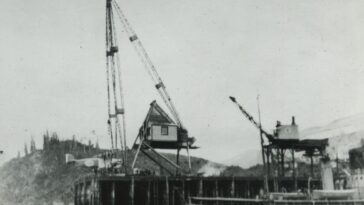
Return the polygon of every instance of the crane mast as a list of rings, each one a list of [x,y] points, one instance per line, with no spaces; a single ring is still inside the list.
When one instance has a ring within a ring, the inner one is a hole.
[[[270,134],[263,129],[260,123],[256,122],[252,116],[236,101],[235,97],[229,96],[230,100],[236,105],[243,114],[256,128],[270,140],[270,141],[274,139],[272,134]]]
[[[106,65],[107,87],[108,109],[108,130],[111,140],[111,146],[112,150],[118,150],[118,139],[120,144],[120,150],[125,150],[122,154],[123,162],[123,166],[125,169],[127,162],[126,132],[125,125],[125,115],[124,100],[122,82],[122,77],[120,65],[120,60],[118,54],[118,50],[114,18],[112,7],[111,0],[106,0],[106,29],[105,33],[106,39]]]
[[[114,1],[112,1],[116,9],[118,15],[125,30],[129,37],[129,40],[132,44],[138,55],[143,63],[145,68],[155,84],[155,86],[159,93],[162,99],[171,113],[174,119],[180,128],[184,128],[183,124],[172,100],[169,94],[163,81],[157,71],[149,56],[146,51],[137,35],[133,29],[117,3]]]

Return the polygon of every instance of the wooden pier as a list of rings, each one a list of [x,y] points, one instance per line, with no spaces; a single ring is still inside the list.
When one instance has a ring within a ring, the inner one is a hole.
[[[254,199],[258,197],[263,189],[264,183],[263,178],[253,177],[215,177],[183,176],[179,177],[163,176],[98,176],[96,177],[87,177],[75,183],[74,192],[75,205],[167,205],[180,205],[188,204],[190,197],[218,197],[247,198]],[[281,178],[279,183],[281,188],[288,191],[293,191],[295,186],[291,178]],[[307,186],[307,179],[298,178],[298,187],[304,190]],[[321,182],[318,180],[311,180],[311,187],[321,188]],[[269,181],[269,186],[274,187],[273,181]]]

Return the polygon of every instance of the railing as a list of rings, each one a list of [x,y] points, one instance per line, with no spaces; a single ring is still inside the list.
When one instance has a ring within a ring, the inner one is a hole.
[[[237,198],[205,197],[190,197],[188,203],[189,201],[188,205],[244,205],[364,205],[364,200],[273,200],[257,199],[241,198]]]

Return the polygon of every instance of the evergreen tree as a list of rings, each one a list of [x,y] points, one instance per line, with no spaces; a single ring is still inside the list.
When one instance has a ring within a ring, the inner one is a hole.
[[[43,150],[48,150],[49,148],[49,142],[50,140],[48,130],[43,136]]]
[[[28,150],[26,142],[24,145],[24,151],[26,157],[28,154]]]
[[[98,151],[100,149],[98,140],[97,139],[96,144],[95,146]]]
[[[72,137],[72,148],[74,151],[77,147],[76,137],[74,134]]]
[[[30,147],[30,152],[32,153],[36,151],[36,147],[33,135],[31,138]]]

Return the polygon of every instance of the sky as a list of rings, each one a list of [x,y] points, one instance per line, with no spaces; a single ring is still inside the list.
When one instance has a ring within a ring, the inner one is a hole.
[[[221,162],[247,150],[259,146],[258,132],[229,100],[228,96],[233,95],[253,116],[257,116],[257,95],[260,95],[263,126],[268,130],[272,130],[277,119],[288,124],[293,114],[301,129],[321,125],[336,119],[364,112],[364,37],[364,1],[353,1],[331,0],[323,1],[275,0],[271,1],[255,0],[116,0],[119,4],[138,35],[164,81],[184,124],[201,148],[192,152],[193,155]],[[24,145],[33,136],[38,147],[42,147],[42,134],[46,132],[57,132],[62,139],[70,138],[74,135],[83,142],[98,140],[101,147],[111,147],[107,131],[107,107],[105,61],[105,0],[1,0],[0,8],[0,146],[5,152],[0,161],[4,161],[16,156],[19,150],[23,155]],[[149,103],[155,100],[165,107],[145,69],[121,28],[117,23],[119,46],[123,77],[126,116],[127,144],[131,145],[149,108]]]

